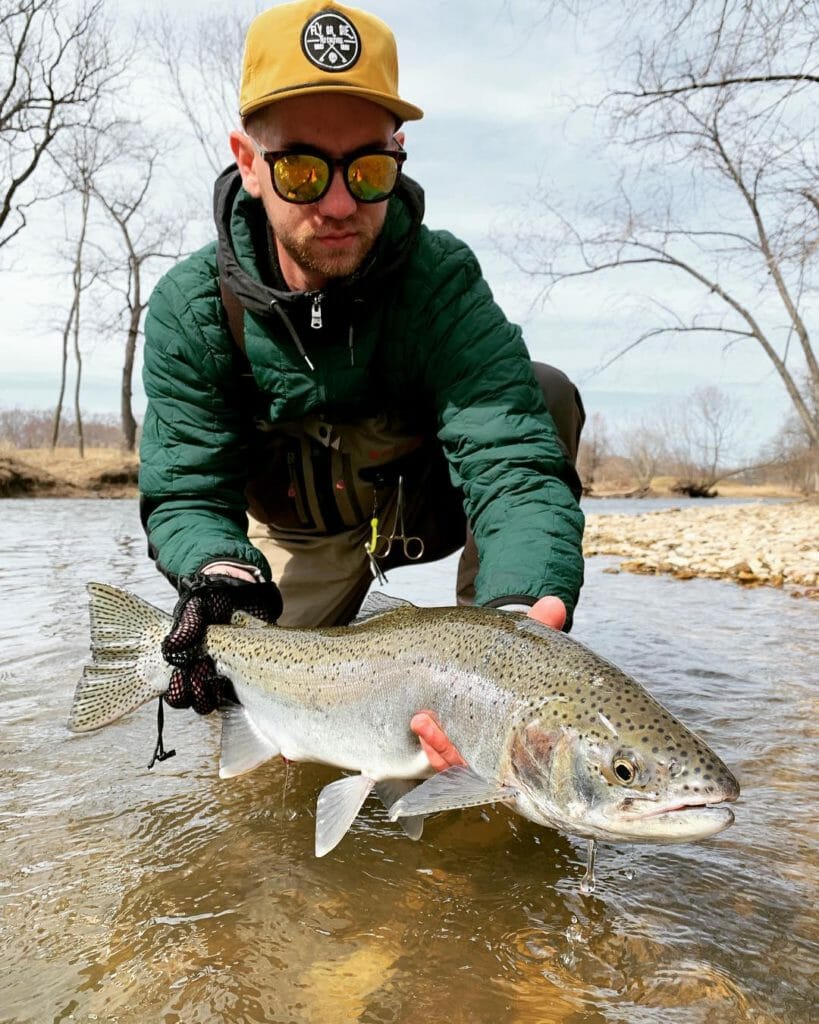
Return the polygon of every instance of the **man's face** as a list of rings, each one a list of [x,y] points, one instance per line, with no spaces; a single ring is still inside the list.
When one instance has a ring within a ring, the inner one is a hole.
[[[277,195],[272,185],[270,168],[252,146],[252,160],[246,145],[251,141],[240,133],[233,133],[231,141],[247,190],[262,201],[276,239],[281,268],[288,285],[295,290],[313,290],[323,288],[329,280],[348,276],[360,267],[382,230],[387,210],[387,201],[369,204],[356,202],[347,189],[340,168],[336,167],[329,191],[317,202],[303,205],[288,203]],[[265,150],[286,150],[305,145],[315,147],[338,159],[365,146],[378,150],[394,148],[395,120],[389,111],[369,101],[350,96],[326,94],[292,98],[275,103],[254,118],[248,131]]]

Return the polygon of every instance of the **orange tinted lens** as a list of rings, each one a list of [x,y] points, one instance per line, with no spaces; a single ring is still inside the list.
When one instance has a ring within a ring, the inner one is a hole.
[[[398,163],[392,156],[372,154],[359,157],[350,164],[347,175],[348,186],[354,196],[364,201],[375,201],[386,197],[393,191],[398,175]]]
[[[289,154],[276,159],[273,171],[276,189],[282,197],[290,201],[301,202],[311,202],[316,200],[326,188],[329,176],[328,163],[319,156],[306,154]]]

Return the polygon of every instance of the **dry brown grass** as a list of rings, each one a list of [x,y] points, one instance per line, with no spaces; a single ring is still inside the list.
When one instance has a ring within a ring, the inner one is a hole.
[[[28,464],[51,474],[55,477],[69,481],[80,487],[93,487],[102,474],[132,473],[138,466],[138,459],[137,455],[110,448],[88,448],[82,458],[75,448],[58,448],[52,449],[17,449],[5,452]]]
[[[89,494],[99,494],[108,497],[136,497],[137,491],[138,456],[111,448],[88,448],[82,458],[74,448],[42,448],[20,449],[3,446],[0,455],[3,464],[6,487],[5,493],[11,496],[85,496]]]

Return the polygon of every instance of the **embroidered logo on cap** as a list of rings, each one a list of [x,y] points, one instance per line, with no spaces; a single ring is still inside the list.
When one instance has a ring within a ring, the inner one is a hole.
[[[305,25],[301,40],[303,52],[309,61],[322,70],[329,72],[339,72],[347,70],[355,64],[360,56],[361,46],[360,36],[351,21],[346,17],[335,12],[325,12],[314,17]]]

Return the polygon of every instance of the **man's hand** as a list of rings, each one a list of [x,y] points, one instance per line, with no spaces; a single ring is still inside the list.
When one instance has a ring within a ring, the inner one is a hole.
[[[441,771],[447,768],[458,765],[462,766],[467,764],[447,736],[433,712],[427,710],[423,710],[414,715],[410,723],[411,730],[418,736],[421,746],[431,765],[437,771]]]
[[[198,714],[208,714],[218,706],[226,680],[217,675],[213,661],[201,650],[208,625],[229,623],[234,611],[242,610],[266,622],[275,623],[282,611],[282,598],[274,583],[261,583],[232,574],[207,571],[182,580],[172,626],[162,644],[163,658],[175,668],[164,700],[173,708],[193,707]]]
[[[421,746],[431,765],[437,772],[453,766],[464,766],[466,762],[448,738],[436,716],[430,711],[424,710],[417,713],[412,719],[410,725],[413,732],[418,736]],[[564,625],[566,618],[566,608],[562,600],[553,596],[541,597],[532,607],[522,606],[521,610],[537,621],[558,630]]]

